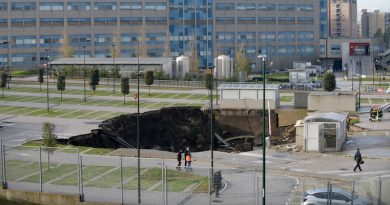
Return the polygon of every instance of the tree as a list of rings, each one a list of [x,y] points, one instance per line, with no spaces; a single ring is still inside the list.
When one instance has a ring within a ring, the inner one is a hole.
[[[374,35],[373,36],[373,37],[378,38],[383,38],[383,36],[384,38],[383,33],[381,28],[378,28]]]
[[[196,38],[194,37],[189,46],[189,60],[190,72],[194,73],[198,71],[199,67],[200,63],[199,65],[198,50],[197,52]]]
[[[61,46],[59,47],[59,51],[61,54],[63,58],[72,58],[74,53],[73,50],[73,49],[70,45],[70,41],[69,36],[66,30],[64,30],[63,33],[63,40]],[[71,76],[72,79],[73,77],[73,66],[71,66],[67,65],[66,67],[65,65],[65,70],[70,70]]]
[[[238,50],[235,57],[236,57],[236,66],[240,72],[246,72],[246,76],[247,75],[249,74],[251,69],[250,65],[250,61],[249,60],[246,56],[245,54],[245,50],[244,45],[241,45]]]
[[[323,81],[324,85],[323,86],[325,91],[331,92],[331,91],[335,90],[336,86],[336,84],[335,75],[332,73],[328,72],[323,75]]]
[[[148,57],[148,49],[146,35],[145,29],[145,25],[142,25],[142,26],[139,33],[139,48],[138,52],[139,57]]]
[[[44,81],[44,77],[42,76],[44,76],[44,72],[43,68],[40,68],[38,72],[39,76],[38,74],[38,81],[40,84],[40,89],[41,91],[41,86]]]
[[[97,69],[93,69],[95,70],[92,70],[90,78],[90,83],[89,83],[91,87],[91,88],[94,92],[96,91],[96,87],[99,83],[99,70]]]
[[[145,84],[149,86],[149,96],[150,94],[150,86],[153,84],[154,80],[154,75],[153,71],[146,71],[145,78],[144,77]]]
[[[60,73],[57,78],[57,90],[61,91],[61,103],[62,101],[62,94],[65,89],[65,75],[62,73]]]
[[[115,89],[116,79],[119,78],[120,78],[120,74],[119,69],[115,66],[111,69],[111,73],[113,80],[113,92],[115,95],[116,87]]]
[[[57,137],[55,133],[54,134],[55,126],[55,125],[48,122],[44,122],[46,123],[43,123],[42,130],[43,146],[47,147],[45,149],[48,153],[48,161],[47,159],[48,166],[48,170],[50,170],[50,154],[52,154],[54,152],[55,148],[57,145]]]
[[[125,96],[129,94],[129,78],[127,77],[124,78],[122,78],[121,81],[121,92],[123,93],[124,101],[123,101],[125,105]]]
[[[2,97],[4,97],[4,90],[7,84],[8,74],[5,72],[4,71],[1,75],[1,79],[0,86],[1,87],[3,91],[2,93]]]
[[[213,84],[214,80],[213,76],[210,74],[206,74],[205,79],[205,86],[208,90],[212,90],[214,86]]]
[[[192,79],[190,73],[185,73],[183,80],[186,81],[192,81]]]

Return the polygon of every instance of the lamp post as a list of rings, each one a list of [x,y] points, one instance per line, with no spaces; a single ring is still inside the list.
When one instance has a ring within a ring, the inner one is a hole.
[[[85,51],[85,46],[83,46],[83,58],[84,60],[83,65],[84,63],[83,68],[83,72],[84,88],[84,102],[86,102],[86,66]]]
[[[359,74],[360,72],[359,77],[359,97],[358,95],[359,102],[358,107],[360,111],[361,105],[361,91],[362,75],[362,70],[361,61],[359,61]]]
[[[45,48],[46,54],[46,64],[44,64],[46,68],[46,72],[47,76],[46,74],[47,80],[46,78],[47,90],[46,88],[47,92],[47,112],[49,112],[49,64],[48,66],[49,58],[49,54],[48,54],[50,50],[48,47],[46,50]]]
[[[113,90],[114,95],[115,93],[115,89],[116,77],[116,73],[115,58],[115,44],[112,44],[112,57],[113,61],[114,73],[113,78],[114,76]]]
[[[138,181],[137,185],[138,189],[138,204],[141,204],[141,192],[140,173],[140,128],[139,124],[140,124],[139,120],[140,106],[140,97],[139,93],[140,83],[140,60],[139,62],[140,56],[139,50],[140,46],[140,42],[138,39],[137,44],[138,42],[137,49],[138,54],[137,57],[137,175]]]
[[[266,122],[265,117],[265,77],[266,61],[265,61],[267,56],[265,54],[262,54],[258,55],[258,58],[261,58],[263,63],[263,99],[262,118],[262,137],[263,155],[263,159],[262,178],[262,204],[265,205],[266,203],[266,178],[265,174],[266,166],[266,149],[265,130],[266,130],[265,125]]]
[[[218,64],[219,59],[218,61],[219,55],[219,50],[217,47],[217,53],[216,57],[217,55],[216,61],[216,65],[215,70],[216,68],[216,74],[215,78],[216,82],[216,105],[218,105],[218,82],[219,74],[218,76],[219,65],[218,67],[219,63]]]

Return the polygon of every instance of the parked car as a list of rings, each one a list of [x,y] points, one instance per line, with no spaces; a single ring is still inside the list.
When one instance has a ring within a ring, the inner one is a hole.
[[[314,82],[314,87],[317,88],[322,88],[323,83],[322,80],[318,80]]]
[[[313,90],[314,88],[312,84],[306,83],[299,83],[295,85],[295,89],[298,90]]]
[[[281,89],[294,89],[295,87],[295,83],[289,82],[287,83],[282,84],[278,87]]]
[[[333,188],[331,194],[331,198],[332,204],[343,205],[350,205],[352,200],[354,205],[371,205],[373,204],[371,200],[367,198],[357,196],[356,194],[351,197],[351,192],[349,191],[344,190],[336,188]],[[303,203],[302,201],[301,205],[322,205],[322,204],[326,205],[327,203],[328,194],[327,189],[315,189],[311,190],[307,190],[304,194]]]
[[[390,87],[389,87],[386,92],[388,94],[390,94]]]

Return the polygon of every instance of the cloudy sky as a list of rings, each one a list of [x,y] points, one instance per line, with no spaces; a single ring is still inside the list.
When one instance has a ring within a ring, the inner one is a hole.
[[[371,10],[378,9],[383,12],[390,12],[390,0],[357,0],[358,4],[358,19],[360,19],[361,13],[361,9],[367,9]]]

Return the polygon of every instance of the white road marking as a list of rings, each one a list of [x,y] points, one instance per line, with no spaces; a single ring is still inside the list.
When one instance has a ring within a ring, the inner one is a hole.
[[[350,173],[346,174],[342,174],[339,176],[349,176],[364,175],[377,175],[383,173],[390,172],[388,171],[379,171],[371,172],[367,172],[361,171],[363,172]]]
[[[30,156],[30,154],[21,153],[17,153],[18,155],[25,156]]]
[[[327,174],[336,173],[340,173],[345,172],[350,170],[336,170],[334,171],[329,171],[315,172],[318,174]]]

